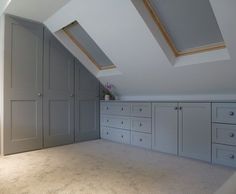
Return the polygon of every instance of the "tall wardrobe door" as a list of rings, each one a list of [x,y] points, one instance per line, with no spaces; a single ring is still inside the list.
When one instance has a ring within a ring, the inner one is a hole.
[[[76,142],[89,140],[97,139],[100,137],[99,128],[99,81],[89,72],[77,61],[75,67],[76,71],[75,76],[75,89],[76,93],[75,108],[76,106],[75,115],[76,119],[75,120],[75,140]]]
[[[44,47],[44,97],[43,108],[44,137],[44,147],[48,147],[66,144],[73,143],[74,141],[74,58],[52,34],[47,30],[45,30]]]
[[[38,95],[42,93],[42,73],[43,39],[43,26],[38,24],[10,16],[6,16],[5,27],[5,54],[4,77],[4,147],[4,154],[8,154],[38,149],[42,148],[42,95]]]

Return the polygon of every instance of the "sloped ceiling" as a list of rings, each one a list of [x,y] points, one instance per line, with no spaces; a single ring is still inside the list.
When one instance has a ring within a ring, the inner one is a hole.
[[[236,17],[235,6],[236,8],[236,1],[232,0],[211,0],[210,2],[223,37],[227,47],[227,51],[230,56],[230,60],[213,60],[210,62],[205,62],[195,59],[202,58],[208,58],[208,55],[204,53],[195,55],[194,58],[188,57],[182,60],[189,61],[197,60],[193,64],[189,65],[176,66],[171,63],[159,42],[155,38],[139,12],[131,1],[127,0],[120,1],[114,0],[70,0],[67,4],[51,15],[44,23],[59,39],[93,74],[99,78],[102,83],[110,82],[115,86],[117,93],[125,99],[159,99],[162,95],[164,100],[169,96],[200,95],[203,100],[208,98],[215,99],[222,94],[224,99],[228,94],[228,98],[236,100],[236,41],[235,37],[236,31],[236,24],[234,21]],[[61,29],[76,20],[79,22],[79,23],[96,43],[117,67],[117,73],[104,70],[102,73],[97,70],[93,66],[80,50],[76,50],[73,44],[67,40],[62,34],[58,33]],[[210,53],[216,58],[223,53],[218,52]],[[29,0],[33,2],[38,0]]]

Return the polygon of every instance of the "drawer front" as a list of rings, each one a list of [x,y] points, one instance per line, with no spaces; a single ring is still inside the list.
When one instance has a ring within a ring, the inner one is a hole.
[[[144,133],[134,132],[132,130],[131,135],[131,144],[136,146],[146,148],[151,149],[151,134]]]
[[[127,144],[130,144],[130,131],[123,130],[117,129],[115,129],[111,128],[113,137],[112,140],[116,142]]]
[[[212,118],[213,122],[226,123],[232,124],[236,124],[236,103],[213,103],[212,108]]]
[[[142,117],[151,117],[151,103],[132,103],[131,108],[131,116]]]
[[[105,102],[101,102],[100,106],[101,112],[101,114],[109,114],[113,111],[112,108],[113,110],[112,103]]]
[[[232,146],[221,145],[217,144],[213,144],[212,149],[212,162],[216,164],[220,164],[229,166],[234,167],[236,167],[236,147]]]
[[[104,116],[104,114],[101,118],[101,125],[104,126],[116,128],[125,129],[130,130],[131,126],[131,122],[130,118],[124,117],[120,117]]]
[[[217,124],[213,124],[212,129],[212,139],[214,143],[218,143],[232,145],[236,145],[236,125]]]
[[[131,130],[134,131],[147,133],[151,133],[151,118],[132,118],[131,121]]]
[[[103,114],[114,115],[129,116],[131,111],[131,107],[130,103],[122,103],[106,102],[101,102],[101,113]]]
[[[101,127],[101,138],[104,139],[112,140],[113,135],[111,130],[106,127]]]
[[[119,115],[124,116],[129,116],[131,111],[131,107],[130,103],[114,103],[112,104],[113,108],[113,112],[111,114]]]

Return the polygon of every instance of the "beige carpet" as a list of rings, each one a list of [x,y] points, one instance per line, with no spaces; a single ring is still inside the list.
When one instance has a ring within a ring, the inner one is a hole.
[[[120,194],[210,194],[217,190],[233,173],[232,169],[219,166],[213,166],[209,164],[150,151],[134,147],[109,142],[102,140],[88,142],[25,153],[0,158],[0,194],[7,194],[36,193],[45,194],[53,193],[68,194],[73,194],[77,193],[86,194],[111,194],[115,193]]]

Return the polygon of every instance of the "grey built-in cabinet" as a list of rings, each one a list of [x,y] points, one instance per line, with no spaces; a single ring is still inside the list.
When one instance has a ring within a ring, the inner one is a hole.
[[[211,162],[211,103],[169,103],[161,102],[157,103],[145,102],[141,103],[133,102],[109,102],[101,101],[101,137],[110,140],[133,145],[182,156],[201,160]]]
[[[99,138],[99,81],[85,69],[58,41],[43,25],[26,20],[11,16],[6,16],[5,27],[5,46],[4,79],[4,98],[3,147],[3,154],[8,154],[38,149],[60,145],[91,139]]]

